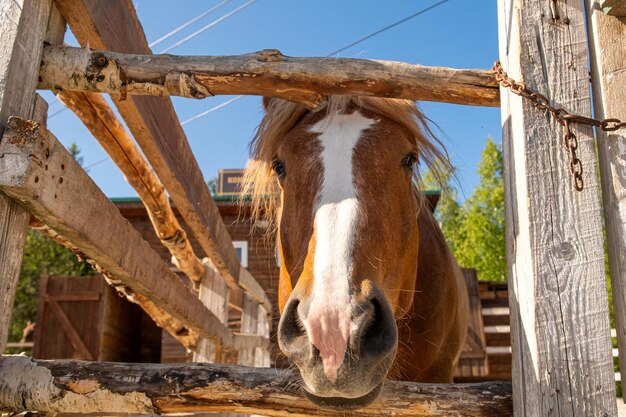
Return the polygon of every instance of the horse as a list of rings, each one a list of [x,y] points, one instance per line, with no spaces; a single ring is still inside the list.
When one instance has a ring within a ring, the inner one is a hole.
[[[469,315],[467,289],[460,269],[445,241],[440,229],[416,187],[418,160],[431,167],[449,163],[440,141],[433,136],[426,117],[411,100],[349,96],[329,96],[324,110],[312,111],[299,104],[275,98],[264,100],[265,114],[250,145],[250,155],[244,179],[244,193],[252,196],[253,217],[273,221],[280,258],[278,300],[281,316],[277,332],[279,347],[299,372],[304,395],[314,403],[326,407],[345,409],[364,407],[379,397],[386,377],[409,381],[439,383],[450,382],[466,336]]]

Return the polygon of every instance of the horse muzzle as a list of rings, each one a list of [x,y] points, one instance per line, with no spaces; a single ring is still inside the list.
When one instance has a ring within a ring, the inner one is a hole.
[[[391,307],[380,290],[375,289],[366,297],[360,297],[363,301],[356,301],[352,298],[345,314],[335,314],[336,306],[331,305],[321,313],[317,313],[311,299],[301,297],[294,291],[286,305],[278,327],[278,340],[280,348],[290,361],[297,365],[303,381],[304,395],[319,406],[343,409],[351,409],[364,407],[376,399],[381,392],[384,380],[394,360],[398,341],[397,327]]]

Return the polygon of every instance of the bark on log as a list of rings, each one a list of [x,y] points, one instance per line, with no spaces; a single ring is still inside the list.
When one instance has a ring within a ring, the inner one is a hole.
[[[499,106],[499,93],[497,84],[491,71],[427,67],[397,62],[335,58],[294,58],[285,56],[276,50],[267,50],[239,56],[189,57],[166,55],[139,55],[92,51],[80,48],[49,46],[44,49],[41,69],[39,88],[43,89],[100,92],[125,96],[129,94],[190,97],[200,99],[215,95],[245,94],[277,97],[301,103],[310,108],[317,108],[326,95],[355,95],[389,97],[485,106]]]
[[[135,364],[69,361],[48,361],[36,360],[23,356],[2,356],[0,360],[0,409],[16,411],[26,410],[43,412],[160,414],[165,413],[216,411],[263,414],[267,416],[345,416],[347,412],[319,408],[301,396],[297,376],[289,370],[191,363],[175,364]],[[366,408],[354,411],[355,416],[507,416],[512,414],[510,382],[491,382],[472,384],[427,384],[387,381],[381,398]]]
[[[77,115],[120,169],[129,183],[137,192],[147,211],[156,233],[162,243],[171,253],[175,265],[193,281],[199,282],[205,273],[205,268],[200,259],[196,256],[185,232],[180,225],[174,214],[162,184],[132,139],[107,103],[101,95],[67,91],[61,91],[56,96]]]

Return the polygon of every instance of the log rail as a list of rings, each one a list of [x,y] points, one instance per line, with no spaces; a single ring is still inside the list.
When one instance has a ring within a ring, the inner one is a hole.
[[[484,106],[499,106],[499,89],[491,71],[420,66],[397,62],[339,58],[296,58],[284,56],[278,50],[267,50],[239,56],[185,56],[125,54],[62,46],[49,46],[44,48],[38,88],[45,89],[109,93],[123,98],[129,95],[177,96],[200,99],[216,95],[233,95],[238,94],[272,96],[301,103],[310,108],[319,107],[326,95],[355,95],[399,98]]]
[[[290,370],[192,363],[174,364],[135,364],[71,361],[50,361],[36,360],[23,356],[2,356],[0,360],[0,410],[75,413],[111,413],[154,414],[211,411],[251,413],[273,416],[345,416],[347,412],[318,408],[301,395],[297,376]],[[428,384],[388,381],[379,400],[366,408],[353,411],[357,416],[503,416],[512,415],[511,383],[505,382],[491,382],[472,384]]]

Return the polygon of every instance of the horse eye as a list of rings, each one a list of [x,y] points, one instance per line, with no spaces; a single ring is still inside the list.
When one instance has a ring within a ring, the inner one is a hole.
[[[279,178],[283,177],[286,173],[285,166],[279,159],[275,158],[272,161],[272,168],[273,170]]]
[[[409,154],[402,159],[401,163],[404,168],[412,169],[414,167],[413,166],[417,160],[416,156],[412,154]]]

